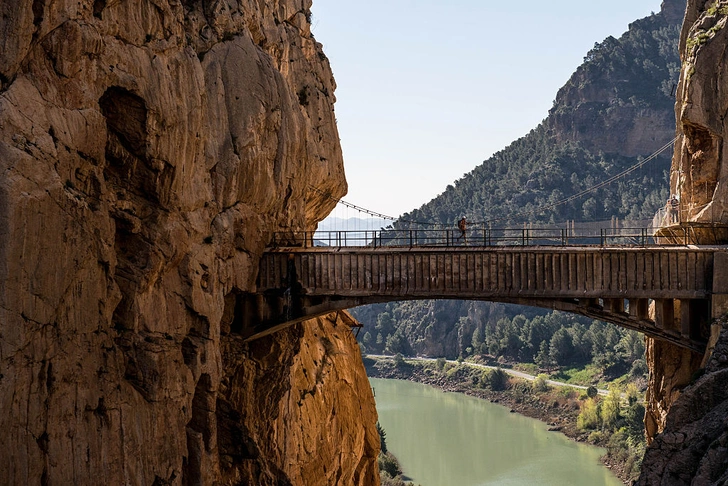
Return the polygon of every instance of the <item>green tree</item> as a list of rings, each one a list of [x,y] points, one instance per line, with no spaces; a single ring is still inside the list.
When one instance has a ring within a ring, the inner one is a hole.
[[[574,351],[572,339],[566,328],[560,328],[553,335],[550,342],[550,357],[557,365],[564,365],[569,363],[572,359],[573,351]]]
[[[600,427],[601,423],[600,404],[596,399],[590,398],[583,403],[582,406],[581,411],[577,417],[577,427],[582,430],[595,430]]]
[[[550,372],[555,365],[553,358],[551,357],[549,343],[545,340],[540,343],[539,351],[535,358],[535,363],[542,369],[546,370],[546,372]]]
[[[376,426],[380,439],[380,449],[382,453],[386,454],[387,452],[386,437],[386,433],[384,430],[381,426],[379,422],[376,422]]]
[[[615,386],[610,387],[608,395],[604,399],[601,410],[602,425],[604,429],[613,430],[616,426],[621,416],[621,395],[620,390]]]
[[[483,340],[480,327],[476,327],[473,333],[471,342],[474,354],[478,354],[482,353]]]

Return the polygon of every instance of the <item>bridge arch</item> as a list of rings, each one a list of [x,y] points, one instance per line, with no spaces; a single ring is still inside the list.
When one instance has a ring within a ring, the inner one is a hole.
[[[616,324],[698,352],[704,352],[716,292],[714,284],[721,284],[722,277],[715,279],[716,267],[727,267],[728,258],[725,247],[687,246],[629,246],[617,247],[585,246],[454,247],[446,248],[420,247],[275,248],[266,250],[261,261],[256,293],[238,295],[239,308],[243,310],[239,328],[244,337],[251,339],[314,316],[367,304],[409,300],[438,299],[478,300],[517,304],[565,311]]]

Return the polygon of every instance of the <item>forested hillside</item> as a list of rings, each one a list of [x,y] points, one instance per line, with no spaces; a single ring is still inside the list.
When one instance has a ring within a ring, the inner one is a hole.
[[[394,228],[408,227],[407,220],[452,225],[463,215],[470,221],[505,227],[521,226],[525,223],[558,224],[570,220],[582,223],[616,218],[648,221],[667,199],[670,149],[627,176],[578,198],[550,207],[572,195],[589,188],[635,165],[673,139],[675,130],[673,90],[679,76],[678,39],[686,0],[665,0],[661,12],[633,23],[619,39],[609,37],[587,53],[583,63],[559,92],[547,118],[531,132],[483,162],[433,200],[403,216]],[[419,301],[370,306],[353,310],[356,317],[365,324],[365,330],[359,338],[366,351],[456,357],[483,352],[515,360],[534,361],[544,365],[594,361],[604,368],[621,363],[631,366],[640,350],[635,348],[635,336],[622,329],[574,316],[503,304],[460,301]]]

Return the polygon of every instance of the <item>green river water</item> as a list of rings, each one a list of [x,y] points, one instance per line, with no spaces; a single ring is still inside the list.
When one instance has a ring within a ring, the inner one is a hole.
[[[375,391],[379,420],[386,433],[388,449],[398,457],[405,473],[414,483],[423,486],[559,486],[574,485],[597,486],[621,486],[621,482],[598,461],[603,450],[573,442],[561,434],[547,431],[547,426],[539,421],[509,412],[507,408],[458,393],[446,393],[432,387],[406,381],[370,378],[370,382]]]

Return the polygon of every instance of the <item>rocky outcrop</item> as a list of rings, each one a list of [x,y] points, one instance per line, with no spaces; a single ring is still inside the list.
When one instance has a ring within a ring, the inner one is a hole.
[[[724,121],[728,98],[724,89],[728,74],[724,65],[725,49],[728,44],[728,1],[689,0],[681,36],[680,49],[683,63],[675,108],[677,121],[677,140],[672,163],[670,184],[671,192],[680,196],[679,226],[663,229],[665,237],[688,228],[697,243],[725,242],[728,235],[724,226],[728,223],[726,181],[726,156],[723,140],[728,133],[728,126]],[[701,362],[701,357],[669,345],[648,340],[648,362],[651,372],[646,421],[648,436],[654,438],[644,459],[640,484],[724,484],[728,479],[725,472],[728,465],[725,419],[728,415],[725,372],[728,336],[724,328],[719,342]],[[705,375],[695,383],[690,384],[706,361]],[[714,295],[713,312],[720,310],[722,297]],[[718,336],[722,328],[713,325],[713,337]]]
[[[708,363],[703,376],[683,390],[680,397],[675,401],[667,415],[665,429],[654,440],[645,454],[638,484],[671,486],[686,485],[723,485],[728,483],[728,427],[726,422],[728,417],[728,326],[723,319],[721,336]]]
[[[679,63],[674,46],[685,9],[685,0],[664,0],[658,13],[631,23],[629,30],[618,39],[610,36],[587,53],[583,63],[559,91],[546,123],[560,143],[577,142],[592,152],[618,153],[629,157],[644,156],[657,150],[665,144],[675,129],[672,117],[673,97]]]
[[[681,221],[728,224],[728,191],[726,187],[728,179],[728,164],[723,163],[728,157],[723,141],[728,134],[728,125],[725,120],[728,94],[724,88],[728,82],[728,70],[724,64],[725,49],[728,44],[728,2],[721,0],[714,2],[691,0],[688,4],[680,45],[683,62],[676,106],[676,115],[678,123],[678,138],[671,171],[671,191],[680,196],[680,207]]]
[[[671,169],[670,192],[679,196],[678,224],[662,229],[660,234],[670,237],[676,234],[683,239],[687,227],[694,242],[708,244],[727,241],[728,235],[725,226],[728,221],[726,184],[728,171],[722,162],[726,157],[722,142],[728,131],[728,127],[724,122],[724,107],[728,105],[728,98],[721,86],[725,85],[727,75],[723,62],[725,47],[728,43],[728,32],[725,28],[728,17],[728,1],[707,2],[702,0],[690,0],[687,6],[680,41],[682,65],[675,109],[677,124],[677,138]],[[649,437],[662,430],[666,423],[667,412],[679,394],[678,390],[688,384],[691,376],[700,366],[700,357],[666,344],[648,340],[648,364],[651,370],[651,383],[648,394],[646,423]]]
[[[335,85],[326,57],[310,32],[310,0],[227,1],[164,0],[26,0],[2,4],[0,74],[0,370],[0,469],[9,484],[314,484],[369,484],[376,460],[374,414],[355,343],[346,334],[344,321],[315,321],[251,343],[242,343],[228,319],[235,314],[235,295],[254,289],[258,259],[273,230],[312,229],[346,190],[333,106]]]

